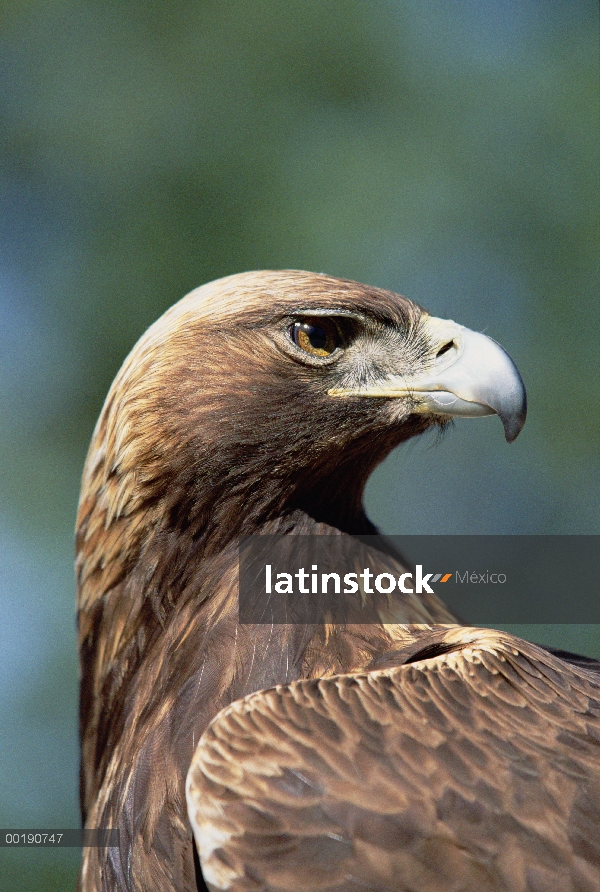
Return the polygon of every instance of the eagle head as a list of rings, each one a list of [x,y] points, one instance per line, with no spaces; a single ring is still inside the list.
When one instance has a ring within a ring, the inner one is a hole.
[[[489,338],[450,321],[434,318],[414,302],[391,292],[332,277],[293,270],[243,273],[197,288],[163,315],[144,335],[130,354],[109,393],[90,451],[85,474],[97,475],[99,466],[110,520],[160,501],[161,514],[175,524],[198,528],[204,538],[249,532],[266,519],[298,508],[350,532],[360,523],[363,488],[372,470],[396,445],[434,425],[445,426],[453,416],[500,415],[509,442],[517,436],[526,418],[525,390],[517,368],[503,348]]]

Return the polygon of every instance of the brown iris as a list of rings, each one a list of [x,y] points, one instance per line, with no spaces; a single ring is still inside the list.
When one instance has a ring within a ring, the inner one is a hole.
[[[328,319],[319,318],[317,319],[310,319],[300,322],[295,322],[290,328],[290,334],[295,344],[307,353],[317,356],[329,356],[339,345],[340,341],[339,332],[334,322]]]

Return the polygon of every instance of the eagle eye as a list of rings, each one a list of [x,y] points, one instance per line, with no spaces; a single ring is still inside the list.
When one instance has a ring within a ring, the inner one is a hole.
[[[340,335],[336,325],[332,320],[325,318],[316,318],[294,322],[289,329],[290,337],[297,346],[305,352],[315,356],[325,357],[330,355],[340,344]]]

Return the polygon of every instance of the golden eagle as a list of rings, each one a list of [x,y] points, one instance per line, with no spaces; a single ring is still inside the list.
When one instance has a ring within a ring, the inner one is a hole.
[[[118,848],[85,848],[79,889],[160,892],[201,889],[264,892],[369,890],[555,892],[600,890],[600,678],[596,664],[556,654],[503,633],[464,627],[435,595],[401,595],[392,608],[372,599],[377,621],[367,624],[243,624],[238,620],[238,546],[242,535],[334,534],[344,542],[376,532],[362,508],[363,489],[373,468],[398,444],[456,416],[499,415],[509,442],[517,436],[525,420],[525,389],[513,361],[496,342],[450,321],[438,320],[404,297],[354,282],[300,271],[267,271],[232,276],[198,288],[165,313],[139,341],[115,378],[95,430],[84,470],[77,526],[78,623],[81,667],[81,804],[85,826],[119,828]],[[391,552],[371,555],[383,567],[401,570],[401,560]]]

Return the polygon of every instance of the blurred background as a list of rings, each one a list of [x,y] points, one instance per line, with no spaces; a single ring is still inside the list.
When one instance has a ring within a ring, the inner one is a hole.
[[[387,533],[600,533],[598,433],[598,8],[594,0],[281,0],[159,3],[154,0],[4,0],[0,8],[0,827],[77,827],[77,690],[72,543],[80,474],[94,423],[112,378],[135,341],[152,321],[189,289],[217,277],[248,269],[297,267],[351,278],[404,293],[435,313],[489,334],[503,344],[520,367],[529,395],[529,420],[518,441],[508,447],[498,418],[459,421],[441,443],[426,436],[394,453],[368,484],[367,504],[372,519]],[[79,851],[0,850],[1,890],[70,890],[75,884]],[[512,627],[529,638],[600,656],[600,629],[590,626]]]

